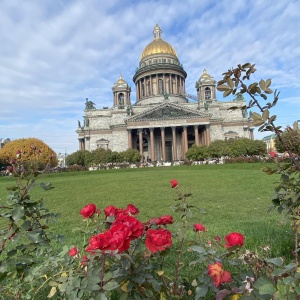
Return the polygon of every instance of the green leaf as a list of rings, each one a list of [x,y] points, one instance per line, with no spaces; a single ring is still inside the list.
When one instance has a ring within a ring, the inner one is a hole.
[[[280,257],[277,258],[265,259],[266,262],[271,263],[275,265],[280,266],[283,264],[283,259]]]
[[[107,291],[116,289],[117,288],[120,286],[117,282],[113,281],[111,281],[109,282],[103,286],[103,289]]]
[[[231,89],[226,85],[218,85],[217,88],[218,91],[228,91],[226,90]]]
[[[18,221],[25,215],[25,211],[23,206],[18,206],[14,208],[12,212],[12,217],[16,223]]]
[[[189,248],[193,251],[197,252],[201,254],[206,253],[206,251],[203,247],[194,245],[195,246],[190,246]]]
[[[268,88],[270,86],[272,81],[270,80],[272,79],[267,79],[265,83],[265,87]]]
[[[266,84],[264,80],[262,78],[259,83],[260,88],[264,91],[266,87]]]
[[[259,114],[255,112],[251,112],[251,116],[250,116],[254,121],[258,120],[262,120],[262,116]]]
[[[205,297],[208,291],[208,287],[200,287],[198,286],[195,291],[196,292],[195,299],[196,300],[200,299],[201,297]]]
[[[269,110],[264,110],[263,115],[262,113],[262,118],[265,122],[269,117]]]
[[[43,231],[28,231],[30,232],[26,232],[26,235],[29,240],[34,243],[39,243],[43,241],[42,232]]]
[[[229,89],[227,90],[223,93],[223,97],[226,97],[232,93],[232,91],[233,90]]]
[[[264,295],[273,295],[276,291],[275,286],[271,283],[267,284],[266,284],[260,287],[259,290],[259,294]]]
[[[235,88],[234,87],[234,84],[231,78],[229,76],[226,80],[228,85],[230,88],[231,89]]]
[[[44,182],[40,183],[40,187],[44,189],[45,190],[50,190],[54,188],[50,182],[48,183],[42,183]]]

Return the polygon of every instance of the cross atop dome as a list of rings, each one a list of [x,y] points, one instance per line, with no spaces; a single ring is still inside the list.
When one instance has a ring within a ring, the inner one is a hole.
[[[161,35],[162,31],[158,24],[156,22],[156,24],[153,31],[154,37],[154,39],[161,39]]]

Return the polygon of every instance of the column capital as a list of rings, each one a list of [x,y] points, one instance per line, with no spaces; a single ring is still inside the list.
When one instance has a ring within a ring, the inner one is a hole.
[[[151,133],[152,132],[154,131],[154,127],[150,127],[149,129]]]

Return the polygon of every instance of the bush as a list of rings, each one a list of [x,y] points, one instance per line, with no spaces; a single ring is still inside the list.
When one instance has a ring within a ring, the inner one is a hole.
[[[10,142],[5,145],[0,151],[0,160],[5,163],[17,158],[16,155],[19,155],[19,160],[25,164],[33,164],[38,163],[38,168],[42,169],[49,163],[51,167],[57,166],[57,162],[58,164],[56,153],[46,144],[42,141],[38,139],[34,138],[29,138],[25,139],[18,139]],[[49,157],[51,159],[49,162]]]

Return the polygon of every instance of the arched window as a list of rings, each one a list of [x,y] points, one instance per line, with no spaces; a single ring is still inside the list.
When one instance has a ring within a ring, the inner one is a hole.
[[[205,90],[205,100],[210,100],[211,98],[211,89],[208,87],[206,87]]]
[[[119,93],[118,98],[118,105],[120,106],[124,106],[124,94],[123,93]]]

